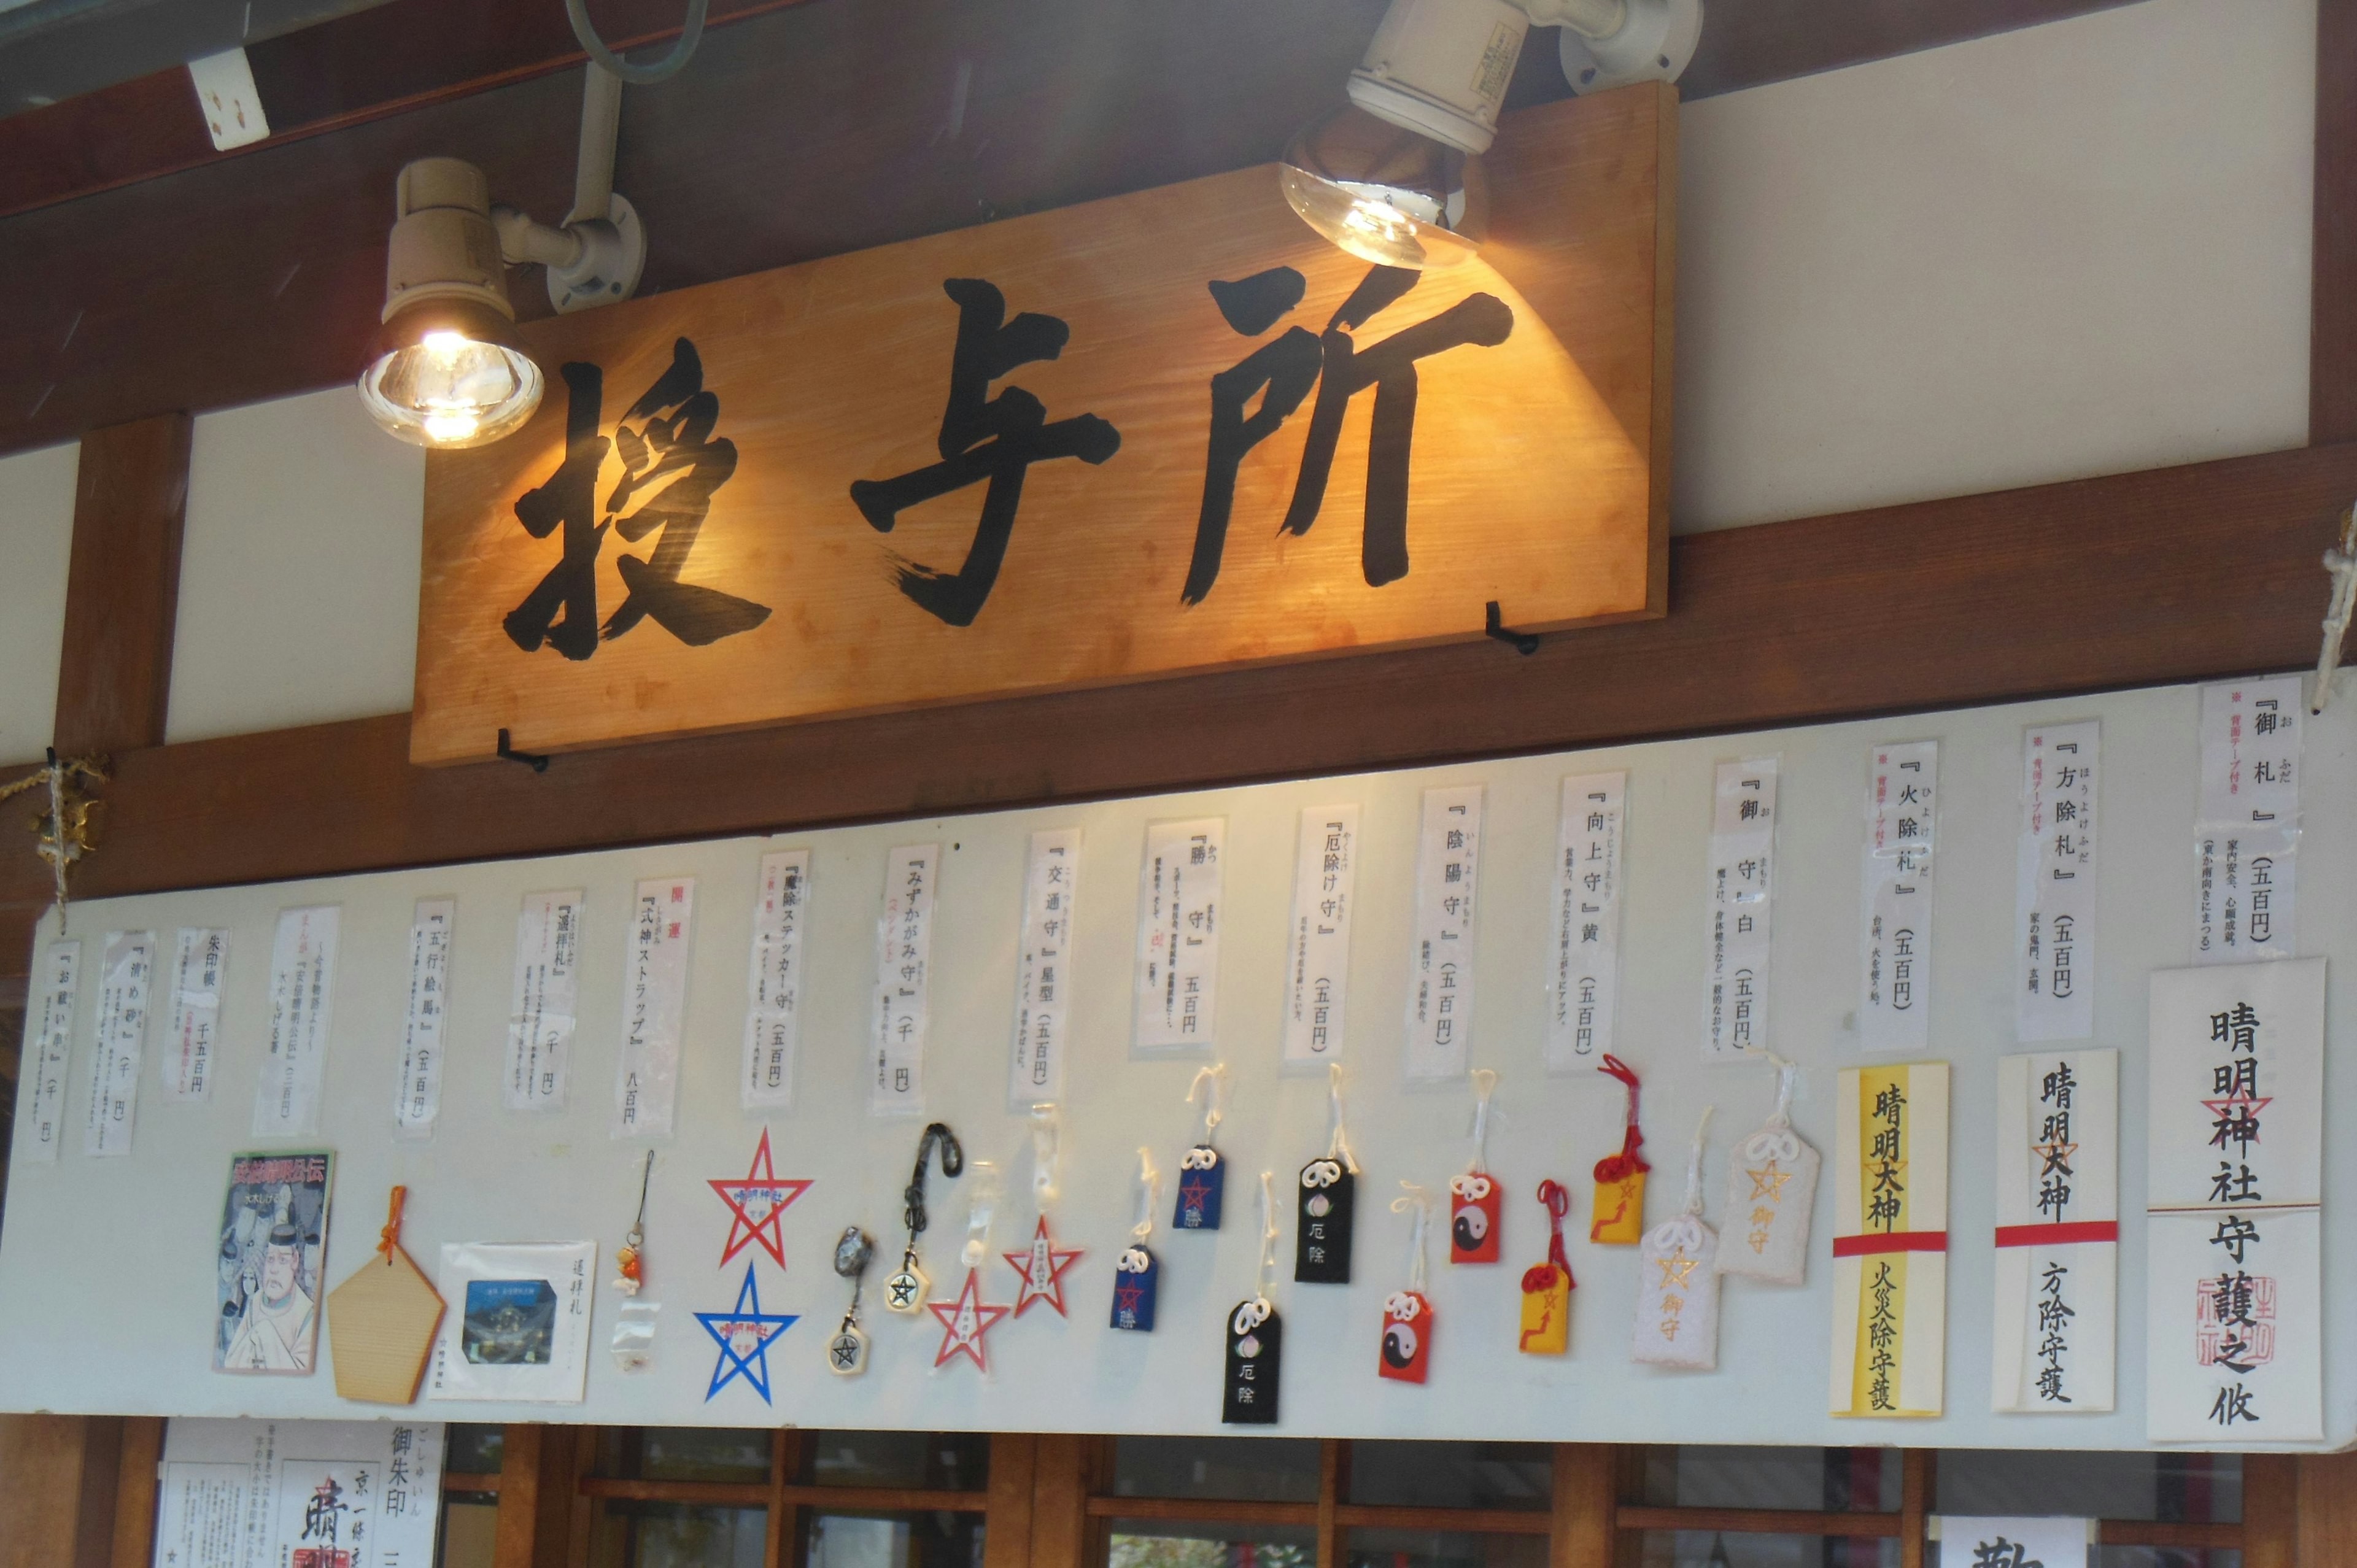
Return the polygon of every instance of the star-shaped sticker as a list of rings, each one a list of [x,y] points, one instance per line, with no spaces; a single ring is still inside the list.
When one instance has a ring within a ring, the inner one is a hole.
[[[1061,1316],[1067,1316],[1061,1277],[1083,1253],[1083,1249],[1063,1250],[1053,1247],[1046,1215],[1039,1216],[1028,1251],[1001,1254],[1022,1276],[1017,1299],[1012,1310],[1018,1318],[1033,1303],[1044,1301]]]
[[[764,1130],[747,1176],[740,1180],[710,1180],[708,1184],[728,1208],[733,1216],[720,1266],[726,1266],[748,1245],[758,1241],[781,1268],[786,1266],[780,1224],[781,1212],[814,1184],[809,1179],[778,1179],[774,1174],[769,1133]]]
[[[985,1336],[999,1320],[1010,1315],[1011,1308],[983,1303],[979,1297],[979,1270],[968,1270],[961,1294],[953,1303],[931,1302],[928,1308],[944,1326],[944,1337],[936,1357],[935,1368],[942,1366],[957,1354],[967,1355],[980,1370],[987,1371]]]
[[[1654,1259],[1662,1273],[1661,1287],[1664,1290],[1688,1288],[1688,1279],[1698,1260],[1687,1257],[1681,1249],[1674,1257]]]
[[[697,1313],[694,1315],[719,1347],[720,1354],[706,1396],[707,1402],[732,1380],[741,1376],[768,1404],[771,1399],[765,1352],[775,1339],[798,1320],[797,1316],[763,1314],[759,1298],[754,1263],[750,1261],[732,1313]]]
[[[1781,1188],[1792,1177],[1792,1173],[1780,1170],[1778,1163],[1772,1156],[1760,1170],[1747,1171],[1752,1182],[1751,1199],[1765,1198],[1771,1202],[1781,1202]]]

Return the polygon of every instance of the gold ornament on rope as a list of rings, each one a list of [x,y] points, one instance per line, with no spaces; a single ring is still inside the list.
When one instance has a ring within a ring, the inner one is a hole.
[[[30,826],[38,837],[35,852],[51,866],[62,927],[67,904],[69,868],[96,848],[90,817],[102,802],[88,797],[84,786],[110,782],[107,759],[100,756],[60,760],[54,747],[48,749],[48,763],[37,771],[0,788],[0,803],[38,788],[47,788],[48,810],[31,820]]]

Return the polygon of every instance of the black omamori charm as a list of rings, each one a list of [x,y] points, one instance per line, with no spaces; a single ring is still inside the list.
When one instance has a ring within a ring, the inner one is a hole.
[[[1355,1177],[1340,1158],[1329,1156],[1312,1160],[1301,1169],[1298,1187],[1296,1282],[1349,1283],[1351,1277]]]
[[[1266,1298],[1248,1298],[1233,1308],[1228,1324],[1222,1422],[1231,1424],[1275,1424],[1278,1419],[1279,1369],[1283,1326],[1281,1317]]]

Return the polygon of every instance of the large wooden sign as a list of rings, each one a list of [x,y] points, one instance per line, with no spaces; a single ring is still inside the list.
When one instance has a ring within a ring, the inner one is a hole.
[[[1544,630],[1664,613],[1674,95],[1648,85],[1512,116],[1491,156],[1496,232],[1475,263],[1426,274],[1368,267],[1301,224],[1266,166],[748,276],[533,325],[525,335],[550,383],[534,421],[503,443],[429,458],[413,759],[435,764],[490,757],[503,727],[522,750],[548,750],[1479,637],[1490,600],[1511,628]]]

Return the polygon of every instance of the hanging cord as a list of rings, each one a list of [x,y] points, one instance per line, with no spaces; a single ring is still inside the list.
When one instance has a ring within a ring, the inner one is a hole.
[[[1567,1288],[1576,1287],[1564,1245],[1563,1225],[1570,1205],[1570,1195],[1567,1189],[1550,1178],[1540,1183],[1535,1196],[1549,1216],[1550,1233],[1548,1261],[1525,1272],[1522,1287],[1526,1294],[1544,1291],[1554,1283],[1553,1272],[1560,1271]]]
[[[1209,1144],[1213,1132],[1223,1118],[1228,1092],[1228,1069],[1223,1062],[1198,1069],[1186,1097],[1188,1103],[1193,1105],[1200,1092],[1203,1097],[1204,1111],[1202,1143]]]
[[[642,1169],[641,1191],[633,1224],[625,1238],[626,1244],[634,1251],[642,1249],[644,1235],[644,1218],[654,1154],[653,1148],[647,1151]]]
[[[1778,1070],[1778,1084],[1776,1100],[1764,1127],[1739,1144],[1738,1153],[1744,1160],[1751,1162],[1771,1159],[1790,1165],[1800,1158],[1801,1142],[1791,1127],[1790,1108],[1801,1071],[1795,1063],[1770,1051],[1747,1048],[1749,1054],[1760,1058]]]
[[[1404,1195],[1392,1200],[1391,1208],[1394,1213],[1413,1212],[1409,1251],[1409,1290],[1418,1294],[1425,1294],[1427,1281],[1426,1239],[1430,1204],[1429,1196],[1421,1185],[1403,1180]]]
[[[962,1252],[962,1261],[968,1270],[979,1269],[989,1254],[988,1240],[997,1201],[1001,1194],[999,1173],[993,1162],[977,1160],[974,1164],[968,1219],[968,1235]]]
[[[1339,1061],[1329,1064],[1329,1097],[1331,1133],[1327,1158],[1339,1161],[1353,1176],[1361,1172],[1350,1149],[1346,1136],[1344,1101],[1342,1094],[1343,1067]]]
[[[1138,1152],[1140,1159],[1138,1219],[1133,1224],[1131,1234],[1135,1240],[1141,1244],[1150,1237],[1154,1228],[1154,1216],[1160,1198],[1160,1175],[1152,1163],[1149,1149],[1140,1145]]]
[[[1598,1161],[1592,1171],[1598,1182],[1617,1183],[1652,1168],[1638,1152],[1643,1141],[1639,1120],[1640,1087],[1636,1072],[1614,1055],[1607,1054],[1598,1070],[1621,1082],[1626,1087],[1627,1103],[1624,1142],[1620,1153]]]
[[[1059,1197],[1058,1179],[1060,1122],[1059,1108],[1053,1101],[1032,1105],[1030,1115],[1034,1158],[1033,1183],[1035,1204],[1043,1215]]]
[[[394,1186],[391,1191],[388,1219],[381,1233],[381,1238],[375,1251],[382,1254],[388,1266],[392,1264],[393,1252],[397,1250],[399,1235],[405,1204],[406,1186]]]
[[[586,0],[566,0],[566,12],[577,41],[597,65],[625,82],[640,85],[657,83],[678,72],[696,50],[706,20],[707,0],[687,0],[681,33],[669,54],[659,60],[645,64],[632,64],[613,51],[598,35],[587,12]]]
[[[2341,656],[2342,646],[2357,606],[2357,503],[2353,503],[2341,518],[2341,528],[2337,543],[2325,552],[2321,562],[2330,575],[2332,585],[2327,613],[2322,622],[2322,639],[2311,713],[2320,716],[2329,702],[2331,682]]]
[[[1690,1145],[1686,1197],[1683,1212],[1685,1216],[1699,1218],[1704,1208],[1702,1170],[1706,1144],[1706,1133],[1715,1112],[1715,1106],[1706,1104]]]
[[[1469,1074],[1475,1096],[1475,1110],[1472,1126],[1473,1154],[1467,1169],[1467,1175],[1486,1174],[1486,1155],[1492,1097],[1499,1075],[1491,1069],[1474,1069]]]
[[[1264,1321],[1272,1309],[1267,1294],[1270,1281],[1276,1264],[1276,1243],[1279,1234],[1271,1172],[1264,1170],[1260,1179],[1261,1250],[1256,1271],[1253,1305],[1258,1309],[1259,1315],[1255,1321]]]
[[[956,1178],[963,1169],[964,1162],[961,1143],[944,1122],[929,1123],[921,1135],[911,1180],[904,1191],[904,1217],[911,1242],[928,1228],[928,1216],[925,1204],[925,1188],[928,1163],[936,1146],[941,1149],[941,1164],[944,1177]]]

